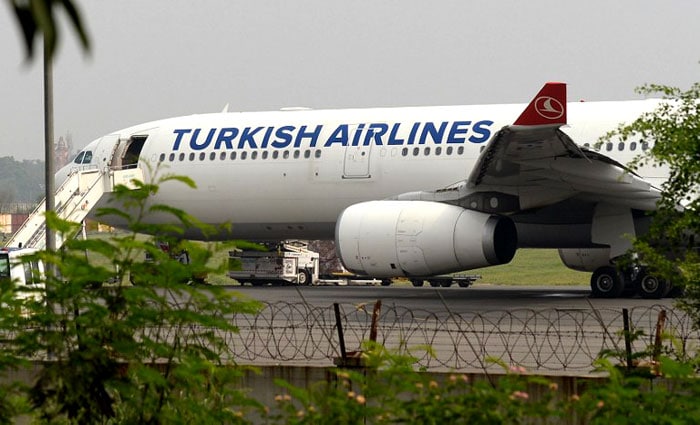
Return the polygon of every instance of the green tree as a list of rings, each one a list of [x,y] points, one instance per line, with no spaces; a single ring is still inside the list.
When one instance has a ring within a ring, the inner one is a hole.
[[[118,186],[113,193],[120,207],[100,210],[100,215],[117,215],[126,221],[131,232],[106,239],[77,240],[69,238],[60,251],[40,252],[36,258],[28,257],[25,261],[42,260],[58,273],[46,273],[45,297],[16,297],[21,288],[3,288],[1,302],[10,308],[0,309],[1,335],[11,336],[0,343],[0,372],[16,365],[26,365],[27,359],[45,359],[34,383],[23,391],[14,386],[0,388],[0,409],[13,415],[21,410],[23,393],[33,416],[50,423],[238,423],[245,412],[259,406],[235,385],[242,371],[235,363],[226,335],[237,331],[232,320],[236,314],[256,314],[260,303],[242,299],[222,287],[187,285],[194,273],[219,272],[226,264],[211,264],[212,246],[179,240],[184,228],[198,227],[205,234],[211,230],[180,210],[149,202],[162,183],[176,181],[195,186],[189,178],[165,175],[154,183],[132,182],[136,189]],[[189,252],[195,267],[185,265],[159,247],[160,241],[177,242]],[[62,221],[50,213],[46,222],[60,233],[71,234],[77,230],[76,224]],[[144,218],[153,214],[170,215],[178,225],[146,225]],[[85,250],[101,254],[108,262],[97,264],[86,260]],[[139,276],[139,285],[131,285],[131,276]],[[159,239],[144,237],[141,233],[157,234]],[[0,412],[0,422],[11,419]]]
[[[56,15],[58,9],[62,8],[85,50],[89,50],[89,39],[81,18],[80,13],[74,1],[70,0],[8,0],[11,5],[22,31],[27,58],[33,58],[36,37],[41,34],[47,44],[49,55],[52,57],[59,40],[59,26]]]
[[[640,94],[660,96],[664,99],[655,110],[644,114],[631,123],[622,125],[612,132],[605,136],[605,140],[619,138],[625,141],[638,140],[654,141],[653,147],[642,156],[637,158],[634,165],[653,164],[664,164],[670,168],[670,177],[662,186],[662,198],[654,214],[650,231],[635,242],[635,248],[642,262],[651,266],[654,271],[686,291],[681,304],[694,318],[696,324],[700,324],[700,256],[698,252],[700,241],[699,189],[700,183],[700,83],[696,83],[688,90],[662,85],[647,85],[637,89]]]

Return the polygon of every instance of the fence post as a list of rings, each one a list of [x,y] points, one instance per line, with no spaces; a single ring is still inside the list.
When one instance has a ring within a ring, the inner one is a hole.
[[[374,306],[371,325],[369,340],[375,343],[377,339],[378,327],[378,322],[381,310],[382,300],[377,300]]]
[[[341,357],[343,364],[347,364],[347,356],[341,319],[339,306],[338,302],[333,304],[334,308],[335,316],[339,339],[341,353]]]
[[[665,326],[666,314],[666,310],[661,310],[658,315],[656,327],[656,331],[654,345],[653,356],[652,360],[656,363],[658,361],[661,351],[662,336],[663,330]]]
[[[622,309],[623,316],[623,326],[624,332],[625,348],[627,363],[627,369],[631,370],[633,366],[632,360],[631,341],[630,329],[629,316],[628,309],[624,308]]]

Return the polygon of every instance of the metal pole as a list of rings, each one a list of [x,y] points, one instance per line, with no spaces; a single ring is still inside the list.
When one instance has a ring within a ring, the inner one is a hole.
[[[628,371],[633,368],[633,364],[631,344],[630,326],[629,315],[628,309],[624,308],[622,309],[623,316],[623,323],[625,346],[627,369]]]
[[[54,173],[54,165],[53,144],[54,136],[53,125],[53,90],[52,67],[52,60],[46,40],[44,38],[44,55],[43,59],[44,69],[44,132],[45,154],[45,210],[47,213],[55,210],[54,188],[55,184]],[[54,251],[56,247],[55,231],[46,226],[46,251]]]
[[[342,362],[343,362],[343,366],[347,365],[347,353],[345,345],[344,336],[341,317],[340,313],[339,304],[337,303],[333,303],[335,315],[336,323],[338,334],[340,346]]]

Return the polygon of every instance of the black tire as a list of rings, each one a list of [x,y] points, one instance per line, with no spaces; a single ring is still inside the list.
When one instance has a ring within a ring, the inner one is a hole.
[[[431,287],[438,287],[440,286],[440,282],[438,281],[430,280],[428,281]]]
[[[463,288],[467,288],[467,287],[471,286],[471,282],[469,281],[464,280],[460,280],[459,282],[458,280],[458,285]]]
[[[390,286],[392,282],[392,280],[390,279],[382,279],[380,283],[381,283],[381,286]]]
[[[297,284],[301,286],[306,286],[310,285],[312,280],[311,275],[311,273],[307,270],[300,270],[297,277]]]
[[[424,284],[424,280],[422,279],[411,279],[411,282],[414,287],[422,287]]]
[[[453,282],[450,280],[441,280],[443,281],[439,281],[440,286],[443,287],[448,288],[446,287],[451,287]]]
[[[621,275],[614,267],[607,266],[596,269],[591,277],[590,285],[591,287],[591,295],[596,298],[616,298],[620,296],[624,290],[624,281]]]
[[[669,282],[665,280],[649,274],[646,272],[641,272],[635,282],[636,291],[643,299],[660,299],[664,297],[669,293],[671,288]]]

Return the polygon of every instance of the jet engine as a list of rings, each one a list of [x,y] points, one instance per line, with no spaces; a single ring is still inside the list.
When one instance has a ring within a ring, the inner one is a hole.
[[[487,214],[443,203],[422,201],[371,201],[352,205],[342,212],[336,224],[336,247],[338,255],[347,269],[353,272],[378,277],[411,276],[430,276],[487,266],[508,263],[514,256],[517,246],[517,233],[514,223],[507,217]]]

